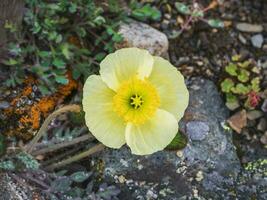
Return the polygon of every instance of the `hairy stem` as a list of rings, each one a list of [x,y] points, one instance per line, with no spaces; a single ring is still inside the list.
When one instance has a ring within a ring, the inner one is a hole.
[[[57,117],[59,115],[63,113],[70,112],[80,112],[81,109],[79,105],[78,105],[72,104],[74,105],[68,105],[58,109],[58,110],[55,111],[46,118],[40,129],[36,135],[33,139],[24,149],[26,152],[31,153],[31,152],[33,148],[41,137],[45,134],[49,125],[51,121]]]
[[[70,141],[67,141],[52,145],[45,148],[40,149],[36,151],[33,151],[32,154],[34,156],[48,153],[59,150],[59,149],[64,148],[75,145],[76,144],[77,146],[77,144],[88,140],[93,139],[93,136],[88,134],[81,136],[74,139]]]
[[[45,168],[45,170],[51,171],[53,170],[61,167],[72,163],[80,160],[88,156],[100,151],[104,149],[105,146],[103,144],[99,144],[83,152],[73,156],[67,159],[61,161],[57,163],[51,165]]]

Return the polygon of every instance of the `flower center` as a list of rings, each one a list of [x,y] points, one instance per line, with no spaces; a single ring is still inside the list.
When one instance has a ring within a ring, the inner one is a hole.
[[[130,103],[134,109],[137,109],[141,107],[144,101],[143,100],[142,96],[140,96],[137,94],[133,95],[130,99]]]
[[[127,81],[123,82],[117,91],[117,94],[113,98],[113,107],[116,113],[120,116],[127,122],[131,122],[135,124],[141,124],[152,117],[156,110],[160,104],[160,99],[158,94],[155,88],[149,81],[145,80],[141,80],[135,77],[133,77]]]

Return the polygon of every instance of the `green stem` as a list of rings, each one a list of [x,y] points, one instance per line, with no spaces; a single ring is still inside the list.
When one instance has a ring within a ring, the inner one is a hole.
[[[61,167],[72,163],[80,160],[104,149],[105,146],[103,144],[99,144],[83,152],[78,154],[79,155],[75,155],[67,159],[61,161],[57,163],[51,165],[45,168],[45,170],[51,171],[53,170]]]
[[[33,148],[41,137],[45,134],[49,125],[51,121],[59,115],[63,113],[70,112],[80,112],[81,109],[79,105],[72,104],[74,105],[68,105],[61,108],[55,111],[47,117],[36,135],[33,139],[24,149],[26,152],[31,153],[31,152]]]

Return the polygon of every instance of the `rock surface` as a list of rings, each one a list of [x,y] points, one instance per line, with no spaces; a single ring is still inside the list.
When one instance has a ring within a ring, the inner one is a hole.
[[[117,183],[122,190],[121,198],[129,200],[136,199],[170,199],[174,200],[191,199],[247,199],[254,196],[260,200],[264,194],[264,189],[267,182],[260,179],[261,183],[247,183],[251,180],[246,176],[240,177],[241,167],[233,145],[231,133],[223,129],[221,125],[228,117],[228,111],[225,107],[215,85],[210,81],[197,78],[190,83],[190,105],[187,110],[184,118],[180,123],[180,129],[189,136],[189,142],[186,148],[177,152],[163,151],[147,156],[136,156],[131,154],[130,150],[126,146],[118,150],[107,149],[98,156],[102,158],[104,163],[104,169],[103,173],[104,179]],[[196,131],[198,126],[200,132]]]
[[[140,22],[134,21],[131,22],[126,24],[122,24],[120,27],[118,32],[122,35],[123,39],[122,43],[116,44],[117,48],[132,47],[136,47],[146,49],[152,54],[158,56],[167,56],[168,47],[169,45],[168,41],[167,36],[163,33],[146,24]]]
[[[0,194],[1,200],[28,200],[35,199],[34,196],[34,194],[40,198],[37,199],[44,200],[37,192],[35,194],[34,190],[35,190],[33,186],[31,186],[25,182],[24,181],[20,182],[10,176],[6,173],[0,173]]]

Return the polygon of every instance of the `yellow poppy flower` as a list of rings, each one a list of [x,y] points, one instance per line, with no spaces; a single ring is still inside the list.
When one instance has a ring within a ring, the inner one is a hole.
[[[115,51],[117,52],[108,55],[100,64],[100,75],[92,75],[86,80],[83,91],[83,108],[85,112],[85,121],[89,129],[96,138],[105,145],[112,148],[119,148],[126,143],[130,148],[133,154],[142,155],[150,154],[163,149],[170,143],[175,136],[178,130],[178,121],[181,119],[188,104],[189,96],[188,91],[185,85],[183,76],[166,60],[160,57],[151,56],[148,51],[135,48],[125,48]]]

